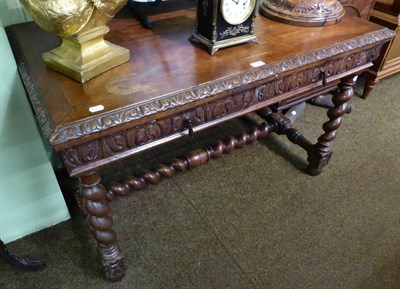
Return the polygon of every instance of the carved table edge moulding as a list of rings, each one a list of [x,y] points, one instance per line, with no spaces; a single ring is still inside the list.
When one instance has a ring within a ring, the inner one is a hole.
[[[160,99],[148,102],[109,113],[96,115],[83,121],[61,129],[56,129],[49,116],[35,84],[30,75],[29,70],[22,58],[22,53],[15,53],[19,71],[23,80],[38,120],[40,126],[44,134],[49,141],[51,145],[56,145],[98,132],[106,130],[112,127],[148,116],[161,111],[165,111],[181,105],[186,104],[218,94],[230,89],[269,78],[279,73],[288,72],[293,69],[325,59],[330,58],[366,45],[372,45],[376,43],[393,37],[393,31],[387,28],[382,29],[362,36],[352,40],[330,46],[325,49],[294,57],[290,59],[278,63],[268,64],[241,74],[223,79],[216,83],[210,84],[205,84],[174,94],[168,95]],[[7,33],[11,43],[16,43],[15,39],[11,33]],[[14,45],[15,49],[18,49],[18,45]]]

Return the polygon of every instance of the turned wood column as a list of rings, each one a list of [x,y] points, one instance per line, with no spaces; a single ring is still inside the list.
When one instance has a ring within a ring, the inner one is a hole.
[[[334,107],[330,108],[327,113],[329,120],[323,124],[324,133],[318,139],[317,143],[308,150],[308,160],[309,164],[307,170],[310,175],[317,175],[321,173],[323,167],[327,165],[332,155],[332,143],[336,137],[336,133],[342,122],[341,118],[347,112],[347,103],[352,97],[354,93],[353,86],[357,80],[357,76],[349,76],[342,79],[340,84],[338,86],[338,91],[333,95],[332,100]]]
[[[80,193],[83,199],[83,205],[87,215],[87,221],[91,232],[98,244],[98,251],[102,259],[102,263],[104,268],[107,279],[111,281],[119,281],[125,274],[124,256],[119,248],[116,232],[112,230],[113,220],[110,214],[111,207],[107,199],[107,192],[104,186],[100,183],[101,179],[99,173],[95,172],[80,177]]]
[[[362,99],[367,99],[371,93],[374,88],[375,88],[379,81],[378,79],[369,77],[370,76],[366,76],[365,79],[365,83],[363,92],[362,97]]]

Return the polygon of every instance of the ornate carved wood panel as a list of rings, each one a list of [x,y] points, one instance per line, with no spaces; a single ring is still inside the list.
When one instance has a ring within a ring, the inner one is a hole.
[[[309,68],[262,84],[244,91],[234,94],[226,96],[222,98],[193,108],[186,111],[162,118],[105,136],[98,140],[93,141],[64,150],[61,154],[63,161],[68,169],[88,164],[120,154],[120,153],[135,149],[152,142],[175,134],[184,132],[186,129],[184,124],[185,120],[190,120],[194,127],[220,119],[227,117],[232,114],[251,109],[253,106],[257,108],[263,103],[267,104],[274,98],[298,89],[303,88],[321,81],[321,72],[325,73],[327,78],[340,75],[351,69],[370,63],[378,56],[381,47],[379,46],[374,48],[351,54],[343,58],[337,58],[319,66]]]

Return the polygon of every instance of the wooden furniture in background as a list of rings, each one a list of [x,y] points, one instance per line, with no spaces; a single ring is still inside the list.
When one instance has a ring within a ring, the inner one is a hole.
[[[366,78],[365,85],[362,98],[366,99],[370,94],[372,90],[377,84],[379,80],[387,76],[391,75],[400,71],[400,0],[377,0],[373,10],[371,13],[370,21],[374,22],[389,28],[396,32],[396,36],[391,41],[391,42],[385,45],[378,59],[374,62],[374,66],[366,71],[364,74]]]
[[[59,40],[31,23],[12,26],[7,29],[21,75],[40,126],[53,149],[59,152],[71,177],[79,177],[80,185],[79,198],[81,207],[86,213],[91,232],[96,240],[107,279],[118,282],[125,274],[124,257],[119,245],[110,211],[113,197],[127,195],[131,189],[140,189],[147,183],[156,184],[164,177],[172,177],[175,173],[195,167],[274,132],[283,134],[306,151],[308,158],[308,172],[313,175],[319,174],[332,156],[332,144],[353,91],[352,87],[358,75],[367,69],[378,55],[383,44],[394,35],[390,30],[356,17],[345,17],[339,24],[314,28],[293,26],[279,23],[260,16],[256,20],[256,33],[260,43],[228,47],[211,57],[203,47],[189,42],[187,37],[194,31],[195,9],[191,7],[153,16],[156,23],[151,31],[142,27],[133,19],[115,19],[110,22],[111,31],[107,37],[113,42],[130,49],[133,56],[131,60],[83,84],[77,82],[45,67],[41,53],[59,44]],[[113,183],[106,187],[101,183],[100,168],[151,148],[244,115],[255,111],[265,120],[250,131],[189,153],[185,157],[157,167],[137,177],[127,177],[122,183]],[[327,91],[331,91],[337,86],[333,99],[334,106],[328,110],[328,116],[322,127],[321,136],[313,143],[305,138],[280,111],[310,99]]]
[[[376,0],[339,0],[339,1],[343,6],[345,8],[345,12],[350,15],[355,15],[361,18],[366,19],[368,20],[371,12]]]

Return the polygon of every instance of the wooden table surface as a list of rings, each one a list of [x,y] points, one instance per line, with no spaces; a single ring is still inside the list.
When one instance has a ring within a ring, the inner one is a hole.
[[[364,36],[362,41],[353,45],[365,48],[369,38],[364,35],[376,33],[370,40],[372,45],[377,44],[376,32],[382,28],[378,25],[354,18],[349,19],[345,17],[339,24],[323,27],[300,27],[278,23],[261,16],[256,19],[256,33],[260,44],[244,44],[220,50],[212,57],[202,47],[191,43],[188,39],[194,29],[195,15],[194,7],[154,16],[155,25],[152,30],[142,28],[135,19],[114,19],[110,24],[111,31],[106,38],[114,43],[129,49],[131,53],[131,60],[83,84],[77,82],[59,73],[45,67],[41,54],[59,45],[59,39],[42,30],[32,23],[16,25],[9,32],[9,37],[17,42],[23,53],[16,52],[16,58],[24,64],[20,69],[28,69],[29,78],[26,82],[34,83],[33,103],[44,133],[56,150],[60,150],[75,144],[72,140],[83,137],[87,140],[115,131],[115,127],[133,121],[137,124],[151,119],[157,113],[171,114],[171,109],[183,104],[190,105],[203,99],[213,97],[224,92],[224,88],[201,92],[202,87],[206,90],[211,82],[217,85],[238,75],[254,71],[259,74],[248,81],[255,83],[268,78],[274,79],[275,71],[282,74],[282,66],[287,65],[287,71],[317,63],[320,54],[321,61],[356,48],[343,46],[338,50],[338,45],[352,39]],[[103,104],[104,110],[91,114],[89,108]],[[253,68],[250,63],[261,61],[265,63],[261,70]],[[382,39],[389,35],[383,30]],[[313,51],[318,53],[310,55]]]

